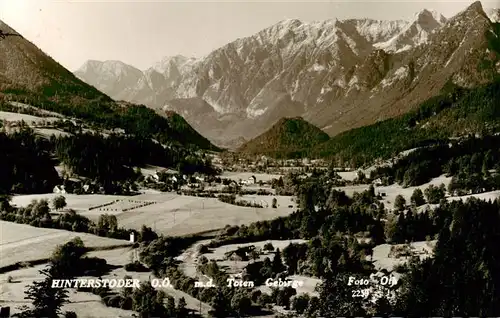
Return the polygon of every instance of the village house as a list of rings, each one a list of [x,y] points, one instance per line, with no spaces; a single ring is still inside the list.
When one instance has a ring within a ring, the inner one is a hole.
[[[53,188],[53,193],[62,194],[66,194],[65,186],[63,185],[58,185]]]
[[[255,184],[256,182],[257,181],[255,176],[252,176],[248,178],[247,183],[248,184]]]
[[[373,180],[372,184],[376,186],[380,186],[384,184],[383,183],[381,179],[382,178],[378,178],[374,180]]]

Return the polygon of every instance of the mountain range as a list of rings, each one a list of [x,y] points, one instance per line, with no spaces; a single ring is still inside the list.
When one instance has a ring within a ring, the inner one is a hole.
[[[451,82],[464,87],[471,87],[492,81],[500,73],[499,54],[490,48],[490,38],[497,36],[495,26],[499,16],[499,10],[484,10],[480,2],[475,2],[449,20],[435,11],[425,10],[417,13],[411,21],[385,21],[366,19],[331,20],[307,23],[296,19],[284,20],[249,37],[238,39],[215,50],[206,56],[197,59],[180,56],[167,57],[152,67],[144,71],[118,61],[87,61],[74,75],[114,98],[144,104],[154,109],[175,111],[184,117],[196,129],[216,144],[236,147],[262,133],[283,117],[301,117],[320,128],[331,136],[347,130],[406,113],[423,101],[438,94],[445,84]]]

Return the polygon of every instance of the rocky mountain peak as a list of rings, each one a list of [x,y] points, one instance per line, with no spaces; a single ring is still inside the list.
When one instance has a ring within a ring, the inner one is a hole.
[[[438,12],[434,10],[423,9],[422,11],[418,12],[415,16],[415,21],[422,25],[423,24],[431,23],[436,22],[440,24],[440,25],[445,24],[447,20],[443,15]]]
[[[0,21],[0,30],[4,32],[13,33],[11,34],[21,35],[18,33],[12,28],[7,24],[1,20]]]
[[[306,22],[296,19],[283,20],[250,36],[233,41],[196,60],[183,57],[167,57],[152,67],[157,70],[145,72],[137,84],[126,88],[129,100],[158,108],[173,110],[182,115],[196,128],[219,144],[230,135],[232,141],[242,137],[248,140],[258,135],[282,118],[299,116],[332,134],[408,111],[414,104],[435,95],[448,80],[466,86],[482,83],[492,77],[491,70],[479,70],[478,66],[488,55],[485,35],[492,26],[480,3],[476,3],[449,20],[434,10],[423,10],[417,13],[411,21],[385,21],[370,19],[329,20]]]
[[[449,20],[460,20],[465,21],[472,22],[471,19],[474,19],[480,17],[484,18],[488,18],[486,13],[484,10],[482,5],[480,1],[476,1],[460,12],[451,19]]]
[[[492,22],[496,23],[500,23],[500,9],[498,8],[491,8],[487,10],[486,9],[486,13]]]

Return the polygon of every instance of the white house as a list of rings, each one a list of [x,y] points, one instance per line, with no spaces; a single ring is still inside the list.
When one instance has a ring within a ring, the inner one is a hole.
[[[256,177],[254,176],[252,176],[248,178],[247,183],[248,184],[255,184],[256,182]]]
[[[133,232],[130,233],[130,237],[129,241],[132,243],[135,243],[135,233]]]
[[[62,194],[66,194],[66,191],[64,185],[57,185],[59,186],[55,186],[53,190],[54,193]]]
[[[155,181],[159,181],[160,177],[158,172],[155,172],[152,176]]]

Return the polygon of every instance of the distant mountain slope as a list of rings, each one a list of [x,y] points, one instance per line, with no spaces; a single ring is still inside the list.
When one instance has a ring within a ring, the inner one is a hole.
[[[79,78],[87,83],[91,83],[94,87],[118,100],[125,100],[129,97],[126,93],[130,90],[130,86],[135,85],[143,75],[142,71],[124,63],[119,61],[106,61],[103,63],[93,60],[88,60],[77,72],[73,73]]]
[[[462,87],[472,87],[490,82],[500,73],[500,53],[489,48],[489,36],[495,33],[494,23],[495,11],[485,13],[480,2],[476,2],[448,20],[436,12],[425,10],[417,13],[411,21],[382,21],[367,19],[331,20],[307,23],[296,19],[284,20],[249,37],[238,39],[215,50],[206,56],[197,60],[180,57],[168,58],[161,64],[169,67],[145,71],[138,83],[127,88],[128,100],[143,103],[150,107],[175,111],[183,115],[189,123],[212,140],[222,143],[242,137],[248,140],[269,129],[279,118],[300,116],[332,136],[348,130],[406,113],[427,99],[437,95],[449,80]]]
[[[424,102],[416,109],[406,114],[367,126],[344,132],[317,146],[312,153],[321,157],[330,157],[336,159],[338,164],[348,164],[355,166],[372,163],[377,159],[389,159],[402,151],[438,142],[448,143],[449,138],[457,138],[470,134],[495,134],[500,132],[500,78],[492,83],[470,89],[465,89],[449,83],[441,94]]]
[[[237,151],[248,154],[264,154],[282,157],[285,156],[296,155],[328,140],[329,136],[325,133],[315,126],[309,123],[300,117],[294,118],[283,118],[273,125],[269,130],[241,146]]]
[[[217,149],[205,138],[198,133],[178,115],[162,116],[147,108],[125,103],[119,104],[103,93],[79,79],[77,77],[16,32],[11,27],[0,21],[0,30],[13,35],[0,39],[0,99],[27,102],[35,106],[90,121],[94,123],[114,128],[123,128],[129,133],[146,135],[167,142],[195,145],[202,148]],[[123,74],[135,73],[117,61],[115,65],[121,65]],[[92,62],[87,66],[91,68]]]
[[[58,94],[73,94],[86,99],[101,99],[104,101],[111,101],[111,99],[93,87],[78,79],[69,71],[67,70],[6,24],[0,21],[0,30],[7,33],[12,33],[20,36],[9,36],[0,40],[0,90],[4,91],[12,91],[19,90],[43,94],[52,98]]]

